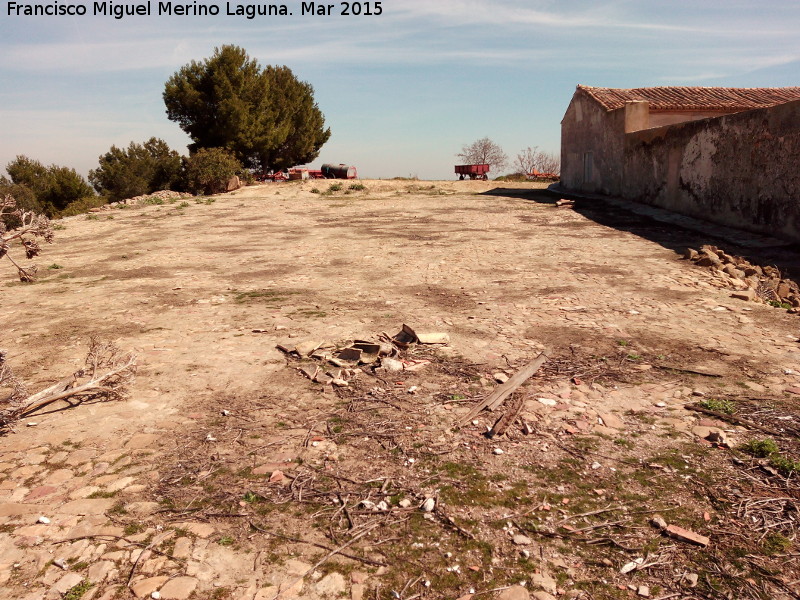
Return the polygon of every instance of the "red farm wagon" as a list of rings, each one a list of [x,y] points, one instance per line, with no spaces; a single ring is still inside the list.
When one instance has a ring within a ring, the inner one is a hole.
[[[455,165],[455,173],[459,176],[459,180],[463,180],[467,177],[472,180],[480,179],[481,180],[488,180],[488,173],[490,169],[490,164],[476,164],[472,165]]]

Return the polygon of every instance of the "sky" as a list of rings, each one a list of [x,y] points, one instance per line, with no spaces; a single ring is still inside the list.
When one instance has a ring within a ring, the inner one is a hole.
[[[292,16],[227,16],[226,4],[184,0],[189,6],[218,4],[218,16],[158,15],[158,0],[151,0],[151,16],[93,16],[94,2],[73,3],[87,8],[84,16],[16,16],[11,1],[0,0],[0,173],[17,154],[87,173],[110,148],[158,137],[184,155],[190,138],[166,116],[162,95],[167,78],[192,60],[204,60],[221,44],[238,44],[262,64],[288,65],[298,78],[310,83],[332,134],[313,166],[326,162],[356,165],[362,178],[418,177],[422,179],[454,179],[453,167],[463,146],[488,135],[512,159],[527,146],[560,153],[560,122],[577,84],[622,88],[673,85],[756,87],[800,86],[800,0],[390,0],[351,3],[383,14],[342,15],[343,2],[314,4],[332,8],[330,15],[301,15],[301,1],[284,0]],[[42,6],[68,6],[71,0],[54,0]],[[250,1],[230,2],[231,10]],[[132,7],[138,3],[108,2]]]

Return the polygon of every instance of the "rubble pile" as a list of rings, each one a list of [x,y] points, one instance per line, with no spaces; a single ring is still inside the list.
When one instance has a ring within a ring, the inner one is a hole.
[[[737,290],[732,297],[748,301],[771,303],[795,310],[800,308],[800,288],[795,281],[783,277],[780,271],[775,267],[754,265],[742,257],[730,255],[713,245],[704,245],[699,250],[687,249],[684,258],[699,266],[709,268],[725,286]]]
[[[160,204],[187,198],[192,196],[191,194],[167,190],[160,190],[150,194],[137,196],[119,201],[106,204],[102,206],[91,209],[90,212],[98,212],[110,210],[116,208],[121,205],[138,205],[148,203]]]
[[[417,333],[407,325],[403,325],[401,331],[392,337],[382,333],[378,341],[356,340],[340,346],[329,342],[305,341],[296,344],[290,343],[278,344],[277,348],[286,354],[299,359],[311,359],[319,364],[301,366],[297,369],[309,379],[317,383],[328,384],[338,387],[348,387],[348,381],[363,373],[362,366],[377,372],[417,371],[430,364],[430,360],[402,357],[400,352],[409,349],[413,344],[432,345],[445,345],[449,343],[449,335],[442,333]]]

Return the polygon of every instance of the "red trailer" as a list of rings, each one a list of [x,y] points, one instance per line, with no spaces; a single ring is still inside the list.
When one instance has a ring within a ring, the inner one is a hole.
[[[485,181],[488,180],[488,173],[490,169],[490,164],[477,164],[473,165],[455,165],[455,173],[459,176],[459,180],[463,180],[467,177],[472,180],[480,179]]]

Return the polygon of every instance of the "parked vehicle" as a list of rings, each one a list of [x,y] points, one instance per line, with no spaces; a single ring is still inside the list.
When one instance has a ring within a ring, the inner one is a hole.
[[[343,164],[336,165],[332,164],[323,164],[321,170],[324,177],[330,179],[357,179],[358,177],[356,166],[350,166]]]
[[[467,177],[472,180],[480,179],[481,180],[488,180],[488,176],[487,174],[490,170],[490,164],[476,164],[474,165],[455,165],[455,173],[459,176],[459,180],[463,180]]]

